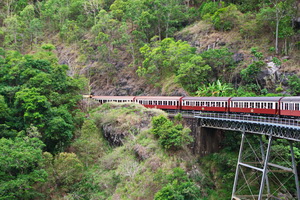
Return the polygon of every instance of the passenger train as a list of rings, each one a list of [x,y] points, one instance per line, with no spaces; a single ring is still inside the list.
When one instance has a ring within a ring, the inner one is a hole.
[[[169,110],[188,110],[212,112],[242,113],[247,114],[262,115],[277,116],[296,117],[300,117],[300,96],[288,97],[191,97],[169,96],[99,96],[85,95],[85,97],[89,97],[95,100],[100,102],[102,104],[108,102],[133,102],[141,104],[148,108],[153,108]]]

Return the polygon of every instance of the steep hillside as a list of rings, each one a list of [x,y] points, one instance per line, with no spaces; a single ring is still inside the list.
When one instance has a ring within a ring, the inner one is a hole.
[[[239,134],[226,133],[221,147],[221,152],[200,159],[191,153],[187,146],[191,140],[189,129],[183,126],[179,115],[173,122],[167,119],[162,111],[146,109],[140,106],[131,104],[99,104],[82,100],[82,94],[107,95],[248,96],[267,96],[300,95],[299,65],[300,61],[300,0],[213,0],[39,0],[0,0],[0,199],[164,199],[229,199],[231,190],[238,147]],[[282,157],[288,158],[287,145],[279,143],[275,145],[276,152]],[[295,146],[296,156],[300,155],[299,146]]]

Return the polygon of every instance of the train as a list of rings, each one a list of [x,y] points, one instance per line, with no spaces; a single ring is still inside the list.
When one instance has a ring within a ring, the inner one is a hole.
[[[155,108],[165,110],[183,110],[198,111],[209,112],[232,113],[248,114],[257,115],[272,116],[281,117],[300,118],[300,96],[286,97],[194,97],[172,96],[102,96],[86,95],[83,97],[88,97],[94,99],[102,104],[108,102],[132,102],[141,104],[147,108]]]

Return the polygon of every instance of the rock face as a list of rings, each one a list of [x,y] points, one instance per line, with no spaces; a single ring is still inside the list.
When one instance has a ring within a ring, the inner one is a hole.
[[[272,90],[273,90],[275,85],[279,83],[281,74],[280,69],[280,65],[277,65],[273,62],[268,62],[265,67],[258,76],[258,79],[261,85],[265,85],[267,89]]]
[[[124,144],[124,140],[131,139],[133,138],[143,130],[150,127],[152,117],[160,114],[165,115],[163,111],[155,109],[147,109],[141,105],[133,103],[109,103],[104,106],[100,107],[101,108],[96,114],[96,123],[98,128],[102,131],[104,136],[107,140],[112,146],[120,146]],[[136,149],[136,153],[143,159],[148,156],[143,153],[144,151],[142,148],[138,147]]]

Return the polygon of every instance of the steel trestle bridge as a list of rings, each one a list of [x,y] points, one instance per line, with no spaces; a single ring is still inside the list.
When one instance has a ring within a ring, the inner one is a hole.
[[[268,199],[296,199],[300,200],[300,195],[299,180],[297,172],[295,157],[293,147],[293,142],[300,142],[300,120],[296,119],[289,119],[273,117],[258,116],[238,114],[220,113],[210,113],[206,112],[169,110],[167,111],[170,116],[173,116],[179,113],[184,117],[193,118],[197,119],[197,126],[205,128],[211,128],[235,131],[238,131],[242,133],[241,141],[237,164],[234,181],[231,200],[252,199],[257,200]],[[278,164],[270,162],[272,142],[276,139],[283,139],[288,142],[290,153],[290,162],[288,167]],[[275,174],[277,172],[288,173],[295,179],[295,195],[289,194],[278,196],[278,190],[284,188],[284,183],[281,183]],[[247,135],[256,134],[260,135],[259,140],[260,146],[258,154],[247,138]],[[245,147],[250,147],[254,156],[252,161],[247,160],[245,156],[246,151]],[[271,184],[273,176],[279,181],[278,188],[275,192],[271,191],[274,188]],[[244,172],[250,170],[249,174],[255,176],[248,179]],[[241,178],[244,178],[245,183],[241,184]],[[248,193],[242,192],[240,191],[244,191],[247,189]],[[254,187],[253,189],[253,183],[256,183]]]

